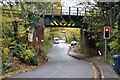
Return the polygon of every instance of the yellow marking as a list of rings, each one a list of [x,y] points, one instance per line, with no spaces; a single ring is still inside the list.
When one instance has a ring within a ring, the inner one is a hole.
[[[65,22],[63,26],[66,26],[66,24]]]
[[[59,24],[55,21],[52,22],[56,23],[54,24],[58,26]]]
[[[62,23],[60,23],[60,26],[62,26]]]
[[[75,26],[75,23],[73,23],[72,26]]]
[[[51,21],[51,25],[55,25],[52,23]]]
[[[71,24],[68,24],[69,27]]]

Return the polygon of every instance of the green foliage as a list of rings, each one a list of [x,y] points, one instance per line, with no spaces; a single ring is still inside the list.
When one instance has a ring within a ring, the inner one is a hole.
[[[20,55],[25,51],[26,45],[25,47],[23,43],[22,45],[20,44],[16,44],[18,43],[14,42],[12,43],[11,43],[10,47],[12,50],[15,56],[20,57]]]
[[[47,29],[47,27],[44,31],[44,36],[45,34],[44,39],[44,51],[46,51],[47,51],[50,46],[53,42],[52,41],[52,36],[55,35],[50,33],[50,29]],[[45,52],[45,53],[46,53],[47,52]]]
[[[67,42],[70,43],[73,39],[74,41],[73,36],[74,35],[78,43],[80,42],[80,29],[78,28],[67,28],[65,29],[66,33]]]
[[[4,51],[6,51],[6,47],[8,47],[8,49],[12,50],[14,56],[17,56],[20,60],[29,64],[36,65],[37,65],[38,61],[36,60],[38,60],[37,55],[34,54],[34,48],[30,46],[29,48],[26,44],[27,42],[27,33],[26,31],[28,27],[30,28],[32,26],[36,26],[40,25],[40,23],[41,19],[42,19],[40,15],[43,14],[43,13],[45,10],[51,3],[46,2],[44,3],[45,2],[40,3],[36,2],[38,3],[28,3],[23,1],[15,3],[16,4],[11,4],[10,2],[6,1],[5,2],[10,4],[4,4],[2,7],[2,14],[3,12],[2,17],[2,43],[3,51],[2,56],[3,62],[8,62],[8,56],[7,52]],[[18,27],[16,28],[17,30],[17,36],[15,36],[13,21],[17,21],[18,23]],[[52,43],[47,41],[46,41],[47,44]],[[17,37],[17,39],[14,38]],[[30,15],[31,14],[33,15]]]
[[[115,41],[111,41],[109,44],[109,45],[111,49],[114,53],[114,54],[117,53],[119,53],[115,51],[118,51],[114,49],[116,49],[117,46],[118,48],[118,43]]]
[[[120,11],[117,17],[118,23],[119,30],[120,28]],[[120,9],[120,6],[119,7]]]
[[[10,51],[10,49],[8,48],[3,48],[2,53],[2,63],[8,63],[8,55]]]
[[[38,65],[38,57],[39,56],[35,55],[34,56],[30,58],[29,62],[30,60],[29,64],[30,62],[30,65]]]
[[[113,62],[113,55],[118,54],[120,55],[120,34],[119,25],[118,27],[117,22],[113,28],[111,28],[111,38],[108,42],[108,46],[110,47],[110,51],[108,51],[107,58],[107,60],[111,62],[112,64]]]
[[[27,49],[24,53],[23,51],[23,54],[20,55],[20,58],[26,63],[32,65],[37,65],[38,63],[38,59],[37,55],[35,55],[32,51],[28,49],[28,51]]]
[[[110,54],[114,55],[115,54],[120,54],[120,29],[119,31],[118,26],[115,27],[117,28],[112,29],[111,42],[109,43],[110,49],[111,49]]]
[[[8,47],[8,46],[11,42],[13,39],[13,30],[11,24],[12,23],[3,23],[2,28],[2,47]]]
[[[11,43],[10,47],[12,50],[14,54],[13,55],[19,58],[22,62],[32,65],[37,65],[38,63],[37,59],[38,60],[37,54],[36,56],[34,53],[34,49],[31,45],[29,48],[26,44],[17,44],[16,42],[12,42],[14,43]]]
[[[51,28],[49,29],[48,27],[47,30],[46,28],[44,32],[45,38],[44,36],[45,44],[46,45],[48,45],[53,43],[53,38],[55,37],[59,37],[61,40],[64,36],[65,37],[67,38],[67,42],[70,43],[73,39],[73,35],[74,33],[76,40],[77,38],[78,44],[80,41],[80,28]],[[65,31],[67,33],[60,33],[61,31]]]
[[[22,52],[24,53],[19,56],[25,60],[23,61],[27,61],[35,55],[31,52],[33,51],[27,50],[24,52]]]

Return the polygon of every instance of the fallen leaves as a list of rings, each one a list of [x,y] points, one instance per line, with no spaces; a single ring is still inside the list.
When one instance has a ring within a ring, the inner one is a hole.
[[[30,71],[34,70],[39,67],[41,66],[46,62],[42,60],[40,62],[39,60],[38,66],[31,66],[24,63],[21,63],[21,61],[19,61],[15,56],[12,64],[12,67],[16,68],[15,69],[15,71],[6,73],[7,74],[0,75],[0,78],[4,78],[13,76],[21,73]]]

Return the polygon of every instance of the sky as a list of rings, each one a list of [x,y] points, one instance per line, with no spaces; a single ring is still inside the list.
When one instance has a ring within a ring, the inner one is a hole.
[[[93,0],[61,0],[61,4],[62,4],[62,6],[65,6],[65,7],[63,7],[63,12],[69,12],[69,7],[71,7],[71,14],[73,14],[74,15],[75,13],[77,13],[77,8],[76,7],[79,7],[79,12],[84,13],[84,6],[83,5],[77,5],[78,4],[82,2],[91,2],[91,3],[95,3]],[[76,5],[77,5],[77,6]],[[80,8],[81,7],[81,8]],[[68,14],[68,13],[67,14]]]
[[[92,0],[61,0],[62,5],[71,7],[75,6],[81,2],[90,2],[94,3],[94,1]]]

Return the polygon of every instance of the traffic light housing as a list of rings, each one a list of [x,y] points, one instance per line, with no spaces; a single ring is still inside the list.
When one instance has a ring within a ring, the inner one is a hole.
[[[104,27],[104,39],[110,39],[110,27]]]

